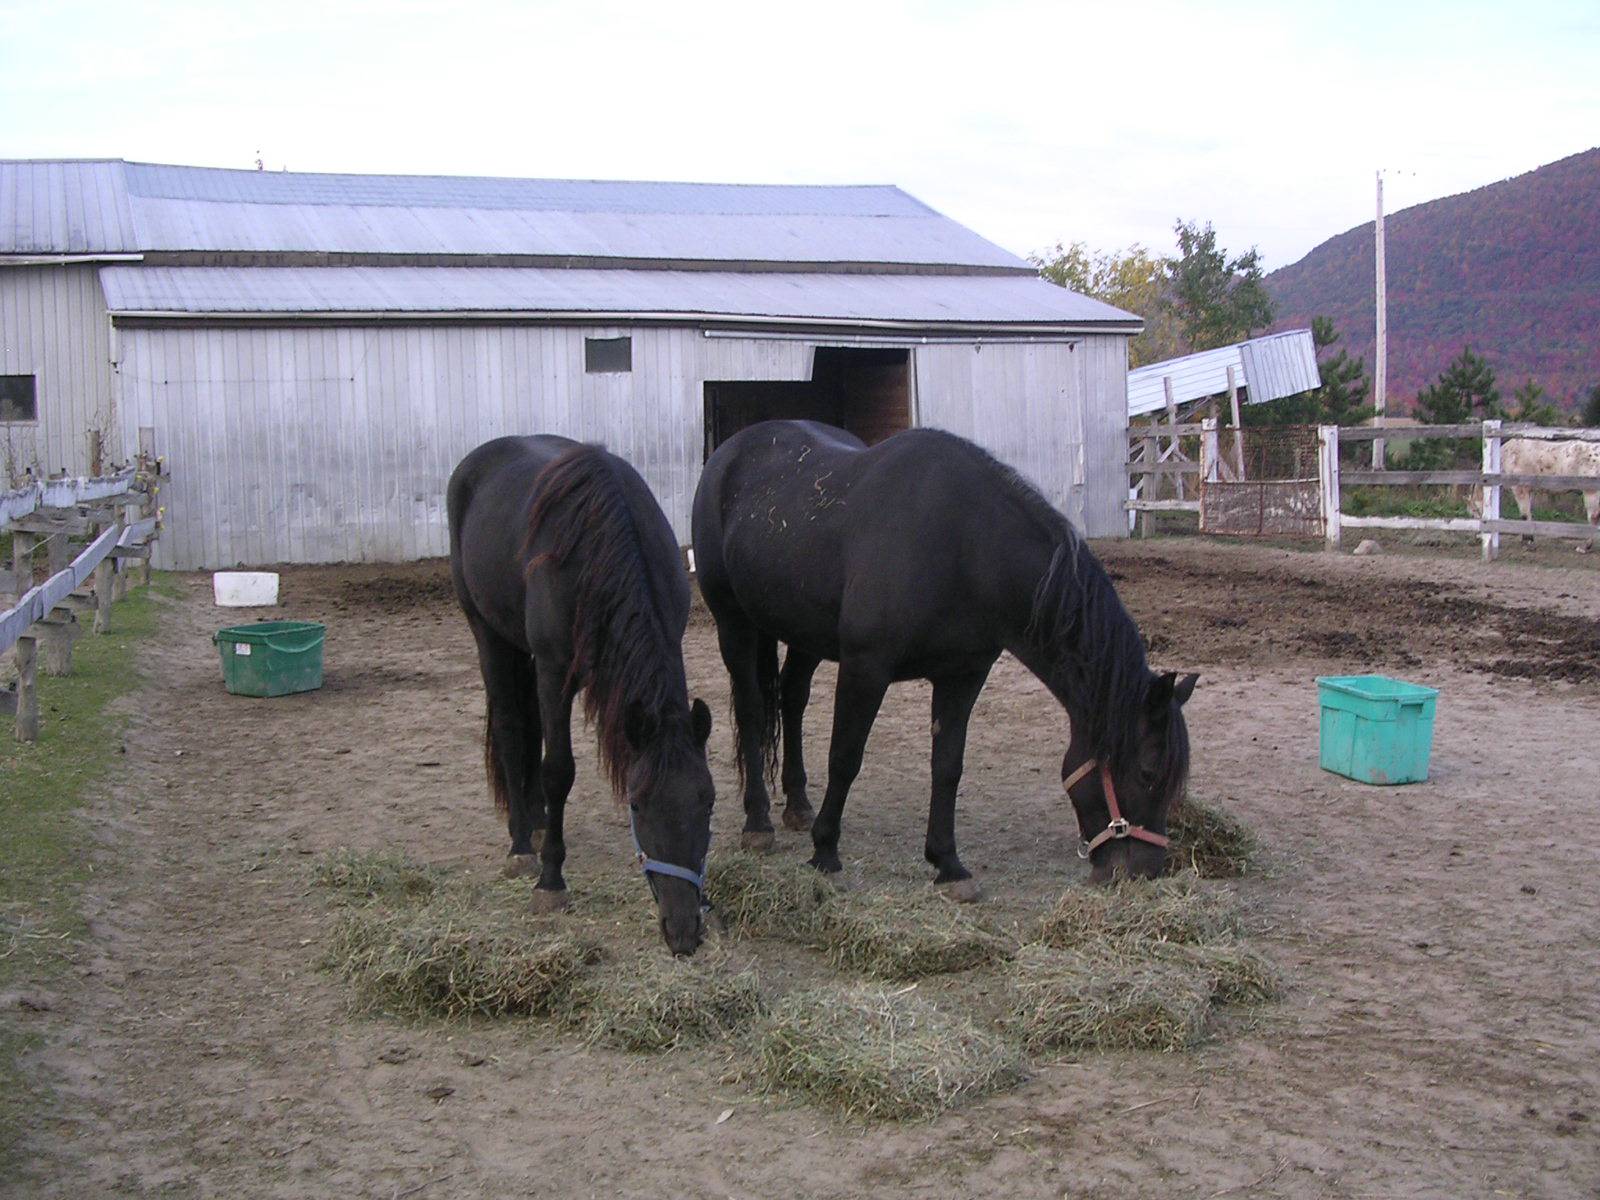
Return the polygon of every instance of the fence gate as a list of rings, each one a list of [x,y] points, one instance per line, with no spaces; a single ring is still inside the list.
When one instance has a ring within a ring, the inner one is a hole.
[[[1318,430],[1312,426],[1230,428],[1206,434],[1217,438],[1215,447],[1203,455],[1206,465],[1200,488],[1200,531],[1226,535],[1321,538],[1325,527],[1320,495]]]

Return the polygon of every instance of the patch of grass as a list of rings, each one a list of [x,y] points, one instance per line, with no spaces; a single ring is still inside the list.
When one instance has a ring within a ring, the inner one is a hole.
[[[1158,880],[1124,882],[1111,887],[1091,886],[1069,888],[1041,922],[1037,939],[1049,948],[1066,949],[1131,937],[1186,943],[1205,942],[1233,936],[1239,932],[1238,902],[1231,892],[1220,888],[1204,889],[1194,875],[1179,875]]]
[[[158,629],[162,598],[175,592],[172,583],[158,574],[149,589],[135,589],[113,607],[111,632],[105,635],[84,634],[74,645],[72,674],[62,678],[39,675],[40,736],[29,746],[13,741],[11,716],[0,717],[0,840],[5,867],[0,872],[0,992],[48,986],[71,957],[84,926],[79,906],[80,889],[89,872],[87,831],[75,815],[94,788],[106,778],[120,758],[120,740],[128,714],[112,711],[113,702],[138,686],[135,658],[138,644]],[[13,1006],[0,1014],[0,1167],[10,1159],[22,1116],[42,1102],[38,1082],[23,1075],[17,1060],[35,1044]]]
[[[929,1118],[961,1101],[1009,1086],[1022,1078],[1021,1060],[998,1037],[911,994],[909,988],[892,991],[871,984],[846,987],[826,987],[794,993],[780,1001],[761,1033],[758,1050],[760,1072],[767,1084],[853,1118],[898,1120]]]
[[[586,968],[601,957],[597,945],[566,933],[533,932],[473,903],[471,898],[453,895],[437,899],[413,911],[397,913],[366,909],[350,910],[337,919],[323,963],[352,983],[355,1009],[418,1018],[467,1016],[546,1015],[570,1001],[570,991]]]
[[[933,894],[880,893],[863,895],[841,895],[826,908],[823,944],[833,965],[888,980],[907,981],[984,966],[1007,956],[1007,946],[1000,938],[980,927],[964,908]]]
[[[1213,995],[1213,980],[1195,966],[1104,947],[1087,950],[1056,950],[1036,945],[1022,948],[1008,972],[1014,993],[1013,1018],[1022,1041],[1030,1051],[1065,1049],[1111,1049],[1173,1051],[1185,1048],[1200,1040]]]
[[[755,971],[734,969],[725,959],[704,948],[694,959],[682,960],[655,953],[631,957],[581,982],[574,990],[575,1022],[586,1042],[636,1052],[667,1051],[689,1041],[715,1041],[746,1027],[763,1014],[764,1006]]]
[[[714,854],[707,869],[706,895],[730,936],[782,938],[810,943],[819,936],[824,926],[826,909],[836,892],[822,874],[799,860],[779,855],[759,855],[741,850]]]
[[[433,897],[447,874],[440,868],[416,862],[401,852],[389,850],[361,851],[342,846],[323,856],[313,864],[311,875],[313,883],[336,893],[341,899],[357,903],[421,903]]]
[[[1248,826],[1227,811],[1187,796],[1173,810],[1168,822],[1168,832],[1170,836],[1169,861],[1177,871],[1191,871],[1204,879],[1233,878],[1245,876],[1250,870],[1258,854],[1258,842]]]

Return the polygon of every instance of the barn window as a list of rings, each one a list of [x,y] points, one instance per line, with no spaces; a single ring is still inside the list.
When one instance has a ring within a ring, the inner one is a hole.
[[[585,370],[590,373],[631,372],[631,337],[624,336],[612,338],[585,338]]]
[[[30,375],[0,375],[0,422],[28,422],[37,421],[36,376]]]

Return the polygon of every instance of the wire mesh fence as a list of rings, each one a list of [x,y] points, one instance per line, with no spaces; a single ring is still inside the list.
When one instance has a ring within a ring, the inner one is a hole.
[[[1200,531],[1224,535],[1321,538],[1325,532],[1320,500],[1318,430],[1310,425],[1229,429],[1218,434],[1218,478],[1201,481]]]

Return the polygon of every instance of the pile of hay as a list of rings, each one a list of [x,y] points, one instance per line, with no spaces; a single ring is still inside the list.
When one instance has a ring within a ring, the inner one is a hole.
[[[363,851],[342,846],[323,856],[312,865],[312,881],[316,885],[337,893],[341,899],[354,902],[421,903],[433,897],[446,879],[446,873],[440,868],[415,862],[400,852],[386,850]]]
[[[1150,881],[1128,881],[1109,887],[1074,887],[1065,892],[1041,922],[1037,939],[1051,948],[1067,949],[1098,942],[1132,937],[1183,943],[1206,942],[1233,936],[1239,931],[1238,902],[1230,891],[1200,888],[1191,874]]]
[[[928,1118],[966,1098],[982,1095],[1013,1084],[1023,1076],[1016,1054],[993,1034],[975,1028],[967,1019],[950,1015],[904,990],[892,991],[869,985],[795,992],[781,1000],[761,1033],[758,1049],[760,1071],[767,1084],[848,1116],[875,1119]]]
[[[1212,980],[1192,966],[1105,948],[1095,952],[1028,946],[1021,950],[1009,970],[1015,998],[1012,1014],[1018,1034],[1029,1050],[1080,1049],[1179,1050],[1200,1039],[1211,1003]]]
[[[737,970],[705,950],[690,960],[672,959],[654,951],[617,964],[578,985],[573,992],[577,1027],[586,1042],[637,1052],[666,1051],[689,1041],[714,1041],[747,1027],[765,1011],[756,975],[752,970]]]
[[[1206,803],[1186,797],[1169,815],[1168,831],[1170,838],[1169,861],[1177,871],[1192,871],[1202,878],[1212,879],[1241,877],[1248,873],[1257,855],[1258,845],[1253,833],[1237,817]]]
[[[822,944],[834,966],[889,980],[910,981],[933,975],[960,971],[993,963],[1007,956],[1008,947],[1000,938],[978,926],[965,909],[931,893],[909,894],[840,895],[827,909]]]
[[[823,927],[824,913],[836,891],[820,872],[796,859],[738,851],[714,854],[707,868],[706,896],[727,932],[734,937],[781,938],[809,943],[814,941]]]
[[[453,1017],[471,1015],[545,1014],[568,1001],[571,987],[588,965],[599,959],[598,947],[563,933],[532,933],[499,914],[486,912],[459,899],[444,898],[410,912],[386,913],[363,909],[345,913],[335,925],[325,962],[352,984],[356,1009],[419,1017]]]
[[[1122,950],[1128,956],[1142,955],[1185,966],[1200,972],[1209,982],[1212,998],[1216,1003],[1227,1004],[1259,1003],[1277,999],[1283,992],[1283,977],[1276,965],[1269,959],[1236,939],[1228,938],[1221,941],[1189,944],[1138,939]]]

